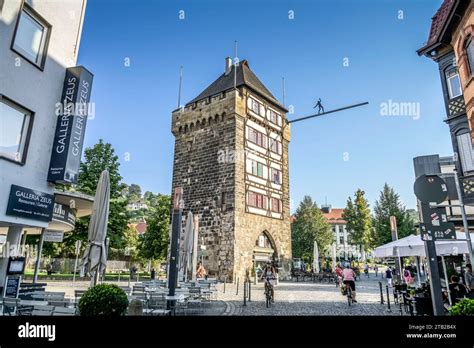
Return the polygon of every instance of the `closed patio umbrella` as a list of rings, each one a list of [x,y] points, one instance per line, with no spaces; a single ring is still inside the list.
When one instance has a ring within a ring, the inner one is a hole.
[[[318,245],[316,241],[314,241],[313,259],[313,270],[315,273],[319,273],[320,270],[319,265],[319,254]]]
[[[107,232],[109,210],[110,190],[109,172],[105,169],[101,174],[97,187],[90,220],[88,234],[88,242],[81,261],[81,269],[80,273],[82,277],[85,274],[91,276],[91,284],[96,284],[97,282],[98,275],[105,270],[107,259],[107,249],[105,244]]]
[[[192,255],[193,251],[194,229],[194,219],[193,215],[190,210],[187,215],[183,245],[181,260],[181,267],[183,274],[184,280],[186,281],[188,277],[188,273],[192,267]],[[191,270],[193,272],[195,270]]]

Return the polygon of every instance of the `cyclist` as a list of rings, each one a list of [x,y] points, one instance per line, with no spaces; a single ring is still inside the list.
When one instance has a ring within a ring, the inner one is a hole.
[[[274,303],[274,280],[276,276],[276,272],[275,269],[270,262],[268,262],[265,267],[260,278],[261,279],[265,279],[265,288],[268,286],[271,292],[272,303],[273,301]]]
[[[339,287],[342,281],[343,273],[343,271],[339,264],[337,264],[335,270],[335,271],[337,278],[337,284]]]
[[[353,303],[357,303],[356,299],[356,295],[355,280],[356,275],[352,268],[351,268],[349,264],[347,264],[345,269],[343,271],[343,281],[346,286],[350,286],[352,291],[352,301]]]

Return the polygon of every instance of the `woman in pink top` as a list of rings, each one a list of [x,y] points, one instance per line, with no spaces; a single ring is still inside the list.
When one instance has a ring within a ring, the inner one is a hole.
[[[343,281],[346,286],[350,286],[352,291],[352,302],[357,303],[356,298],[355,278],[356,276],[353,270],[351,269],[349,265],[346,265],[346,267],[343,271]]]

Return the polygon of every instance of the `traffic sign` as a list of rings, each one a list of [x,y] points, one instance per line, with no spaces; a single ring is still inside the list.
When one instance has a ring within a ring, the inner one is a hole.
[[[451,240],[456,239],[456,233],[454,223],[441,223],[437,226],[427,223],[420,223],[421,239],[425,241],[430,240]]]
[[[424,223],[431,224],[435,226],[440,226],[441,223],[447,223],[448,221],[447,217],[446,208],[444,207],[431,207],[427,204],[421,203],[421,208],[422,218]]]
[[[446,200],[448,192],[447,185],[443,179],[436,175],[420,175],[416,180],[414,186],[414,192],[416,196],[421,202],[426,203],[438,204]]]

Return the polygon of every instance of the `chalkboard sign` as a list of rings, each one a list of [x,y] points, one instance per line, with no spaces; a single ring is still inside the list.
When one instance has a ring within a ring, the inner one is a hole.
[[[7,277],[6,280],[4,290],[4,297],[9,298],[17,298],[19,290],[20,285],[21,277]]]

